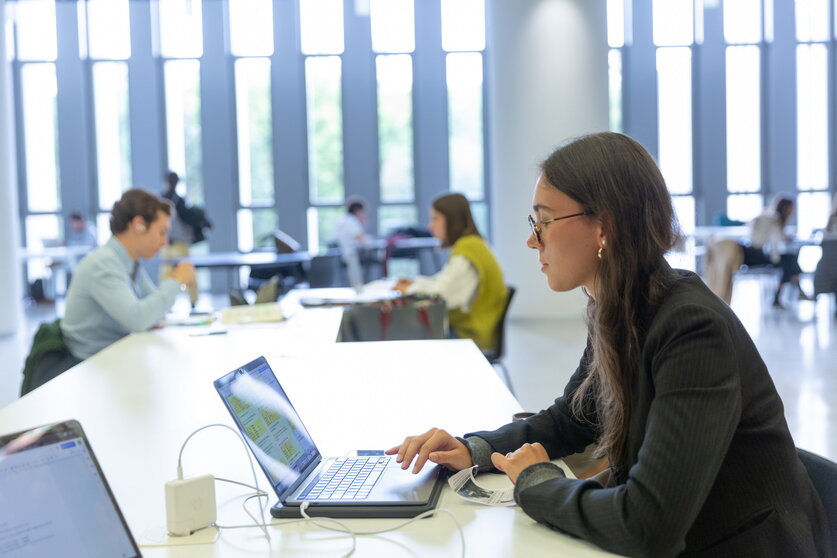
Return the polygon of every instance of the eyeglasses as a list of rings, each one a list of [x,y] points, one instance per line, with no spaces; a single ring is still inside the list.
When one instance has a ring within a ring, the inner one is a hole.
[[[580,216],[593,214],[593,211],[585,211],[565,216],[539,221],[535,221],[531,215],[527,215],[529,225],[534,236],[539,244],[541,243],[541,227],[545,225],[553,222],[571,218]]]

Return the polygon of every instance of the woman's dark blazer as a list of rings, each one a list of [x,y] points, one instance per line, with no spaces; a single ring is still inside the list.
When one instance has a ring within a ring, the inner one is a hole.
[[[676,279],[652,316],[643,348],[639,383],[628,434],[628,457],[625,466],[616,472],[617,484],[609,489],[592,480],[552,479],[528,488],[518,495],[522,510],[537,521],[592,542],[606,550],[627,556],[662,558],[680,556],[784,558],[797,557],[832,558],[827,520],[821,502],[797,454],[785,420],[782,404],[765,365],[747,332],[728,306],[708,290],[699,277],[689,272],[676,271]],[[597,430],[588,422],[575,418],[569,407],[569,399],[585,375],[592,351],[589,342],[580,364],[561,397],[547,409],[526,420],[513,423],[492,432],[474,432],[500,453],[511,452],[527,442],[541,442],[552,459],[579,452],[596,440]],[[596,423],[595,414],[586,418]]]

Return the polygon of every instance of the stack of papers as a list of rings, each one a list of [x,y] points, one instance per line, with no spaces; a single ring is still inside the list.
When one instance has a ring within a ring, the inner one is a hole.
[[[221,322],[225,324],[240,324],[266,322],[278,322],[284,319],[279,302],[273,302],[271,303],[266,303],[250,305],[232,306],[221,310]]]

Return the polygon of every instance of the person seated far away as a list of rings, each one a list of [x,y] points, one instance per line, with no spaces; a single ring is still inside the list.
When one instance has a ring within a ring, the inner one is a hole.
[[[443,247],[452,249],[447,264],[436,274],[430,277],[419,276],[413,280],[404,278],[399,279],[394,288],[404,294],[418,294],[437,295],[445,299],[452,333],[461,338],[470,338],[484,351],[491,351],[497,344],[496,329],[506,303],[508,293],[502,270],[488,245],[481,236],[473,219],[469,202],[466,197],[457,192],[437,197],[432,203],[428,227],[434,237],[440,241]]]
[[[825,232],[831,235],[837,235],[837,192],[836,192],[833,199],[832,204],[832,210],[826,225]]]
[[[419,471],[430,461],[458,471],[476,465],[480,471],[500,470],[514,483],[514,498],[524,514],[556,530],[588,541],[610,552],[630,557],[831,558],[829,523],[819,497],[799,456],[785,420],[782,402],[755,345],[733,311],[692,272],[671,269],[664,256],[680,236],[667,185],[650,154],[634,140],[617,133],[598,133],[573,140],[553,152],[543,163],[534,193],[531,233],[526,242],[552,291],[565,292],[581,287],[587,295],[588,344],[562,395],[546,410],[493,431],[472,432],[459,439],[435,427],[386,451],[406,468]],[[570,479],[550,460],[581,452],[593,442],[611,467],[592,479]],[[548,546],[549,532],[537,534]],[[477,391],[460,395],[474,399]],[[544,362],[555,356],[542,354]]]
[[[96,247],[98,244],[95,226],[89,223],[81,213],[73,212],[68,216],[68,227],[66,231],[64,244],[67,246],[83,246]]]
[[[749,223],[751,236],[749,245],[742,245],[744,256],[743,261],[744,265],[753,266],[773,264],[781,268],[782,275],[773,299],[773,306],[777,308],[783,308],[780,297],[784,286],[790,283],[798,292],[798,299],[803,300],[815,300],[805,292],[800,285],[800,275],[802,271],[798,263],[798,252],[790,249],[788,245],[790,238],[784,231],[786,225],[795,208],[795,204],[792,198],[784,194],[779,194],[763,212]]]
[[[363,283],[363,275],[362,264],[359,249],[368,243],[369,238],[365,231],[367,220],[365,213],[365,203],[361,198],[351,197],[346,201],[346,212],[337,222],[334,228],[333,239],[341,251],[341,258],[347,267],[349,283],[352,287],[359,288]]]
[[[65,315],[61,322],[61,329],[70,352],[77,358],[85,359],[130,333],[146,331],[160,322],[171,307],[181,289],[195,283],[195,270],[191,263],[181,262],[176,266],[169,277],[161,281],[159,287],[155,287],[145,270],[140,267],[139,260],[153,258],[167,242],[172,207],[169,202],[144,190],[133,189],[126,192],[114,205],[111,213],[110,228],[113,235],[106,243],[89,254],[79,264],[67,294]]]

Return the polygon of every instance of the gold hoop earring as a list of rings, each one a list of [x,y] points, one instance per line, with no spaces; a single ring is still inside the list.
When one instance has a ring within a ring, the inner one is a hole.
[[[600,246],[598,249],[597,254],[599,260],[603,259],[602,258],[603,248],[603,246]]]

